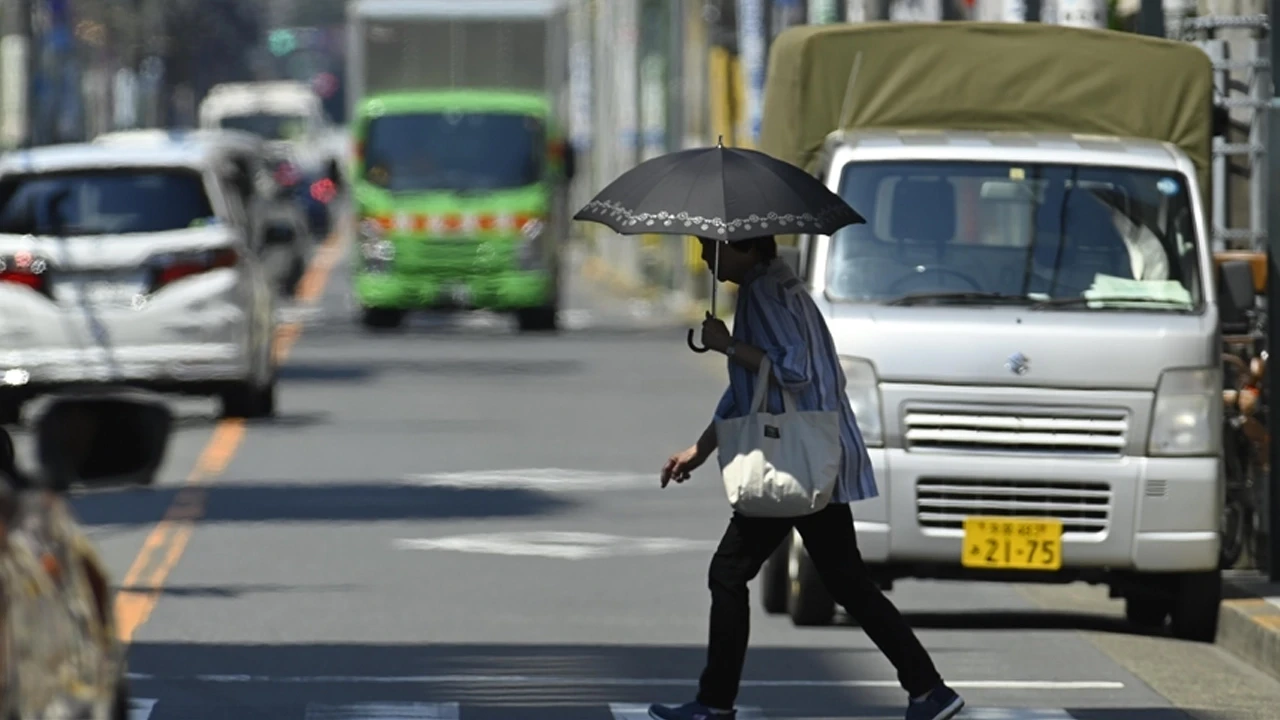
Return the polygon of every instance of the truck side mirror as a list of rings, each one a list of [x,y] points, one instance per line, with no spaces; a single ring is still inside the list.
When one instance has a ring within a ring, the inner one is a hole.
[[[576,152],[573,143],[566,142],[564,148],[564,154],[563,158],[564,168],[564,173],[566,180],[573,180],[576,174]]]
[[[1243,334],[1248,332],[1249,324],[1247,312],[1255,306],[1256,294],[1252,265],[1248,261],[1232,260],[1223,262],[1219,266],[1219,307],[1220,323],[1224,334]]]

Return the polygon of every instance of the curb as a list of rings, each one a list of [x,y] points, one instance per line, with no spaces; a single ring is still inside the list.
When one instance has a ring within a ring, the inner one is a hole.
[[[1273,602],[1259,597],[1239,584],[1228,582],[1228,590],[1239,593],[1235,599],[1223,599],[1219,611],[1219,627],[1215,643],[1264,673],[1280,680],[1280,601]]]

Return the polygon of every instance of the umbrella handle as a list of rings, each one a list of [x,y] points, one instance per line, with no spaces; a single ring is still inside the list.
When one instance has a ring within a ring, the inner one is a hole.
[[[692,351],[696,353],[703,353],[708,352],[709,348],[705,347],[699,347],[694,344],[694,329],[688,329],[687,340],[687,344]]]

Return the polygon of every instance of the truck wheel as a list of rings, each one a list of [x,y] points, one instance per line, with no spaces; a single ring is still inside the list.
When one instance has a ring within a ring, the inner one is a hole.
[[[380,308],[363,308],[361,316],[361,322],[366,328],[381,329],[392,329],[397,328],[402,324],[405,314],[403,310]]]
[[[819,626],[828,625],[832,622],[835,612],[834,602],[822,581],[815,566],[801,542],[797,541],[793,533],[789,555],[788,570],[789,582],[788,611],[794,625],[799,626]]]
[[[1206,572],[1187,573],[1177,579],[1171,610],[1172,635],[1179,639],[1197,642],[1212,643],[1216,638],[1222,594],[1222,575],[1219,569]]]
[[[556,307],[528,308],[523,308],[517,311],[517,322],[521,332],[553,332],[557,330],[558,320],[558,312]]]
[[[1136,594],[1125,598],[1125,612],[1128,623],[1139,629],[1148,630],[1154,630],[1162,628],[1170,613],[1171,602],[1166,598],[1154,595]]]
[[[760,590],[763,608],[768,614],[780,614],[788,611],[788,599],[789,579],[788,575],[790,546],[792,542],[792,534],[788,534],[764,565],[760,575]]]

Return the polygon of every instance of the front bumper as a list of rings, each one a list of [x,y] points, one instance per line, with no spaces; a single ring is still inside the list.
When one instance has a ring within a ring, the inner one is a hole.
[[[33,349],[0,353],[0,392],[22,393],[34,390],[71,384],[126,383],[162,387],[226,381],[240,381],[252,375],[252,365],[244,345],[231,343],[193,342],[178,344],[157,344],[116,347]]]
[[[1188,572],[1213,570],[1218,564],[1221,505],[1221,460],[1212,457],[1096,459],[1005,457],[941,452],[909,452],[899,449],[872,449],[871,455],[880,491],[878,498],[853,504],[860,549],[867,562],[885,565],[930,565],[948,568],[948,573],[960,573],[963,532],[958,525],[965,516],[1003,514],[1062,518],[1065,524],[1062,546],[1063,570],[1096,570],[1146,572]]]
[[[385,273],[358,272],[354,279],[355,296],[363,307],[395,309],[448,308],[502,310],[538,307],[552,304],[555,285],[550,274],[544,271],[507,271],[488,274],[448,278],[433,274]]]

